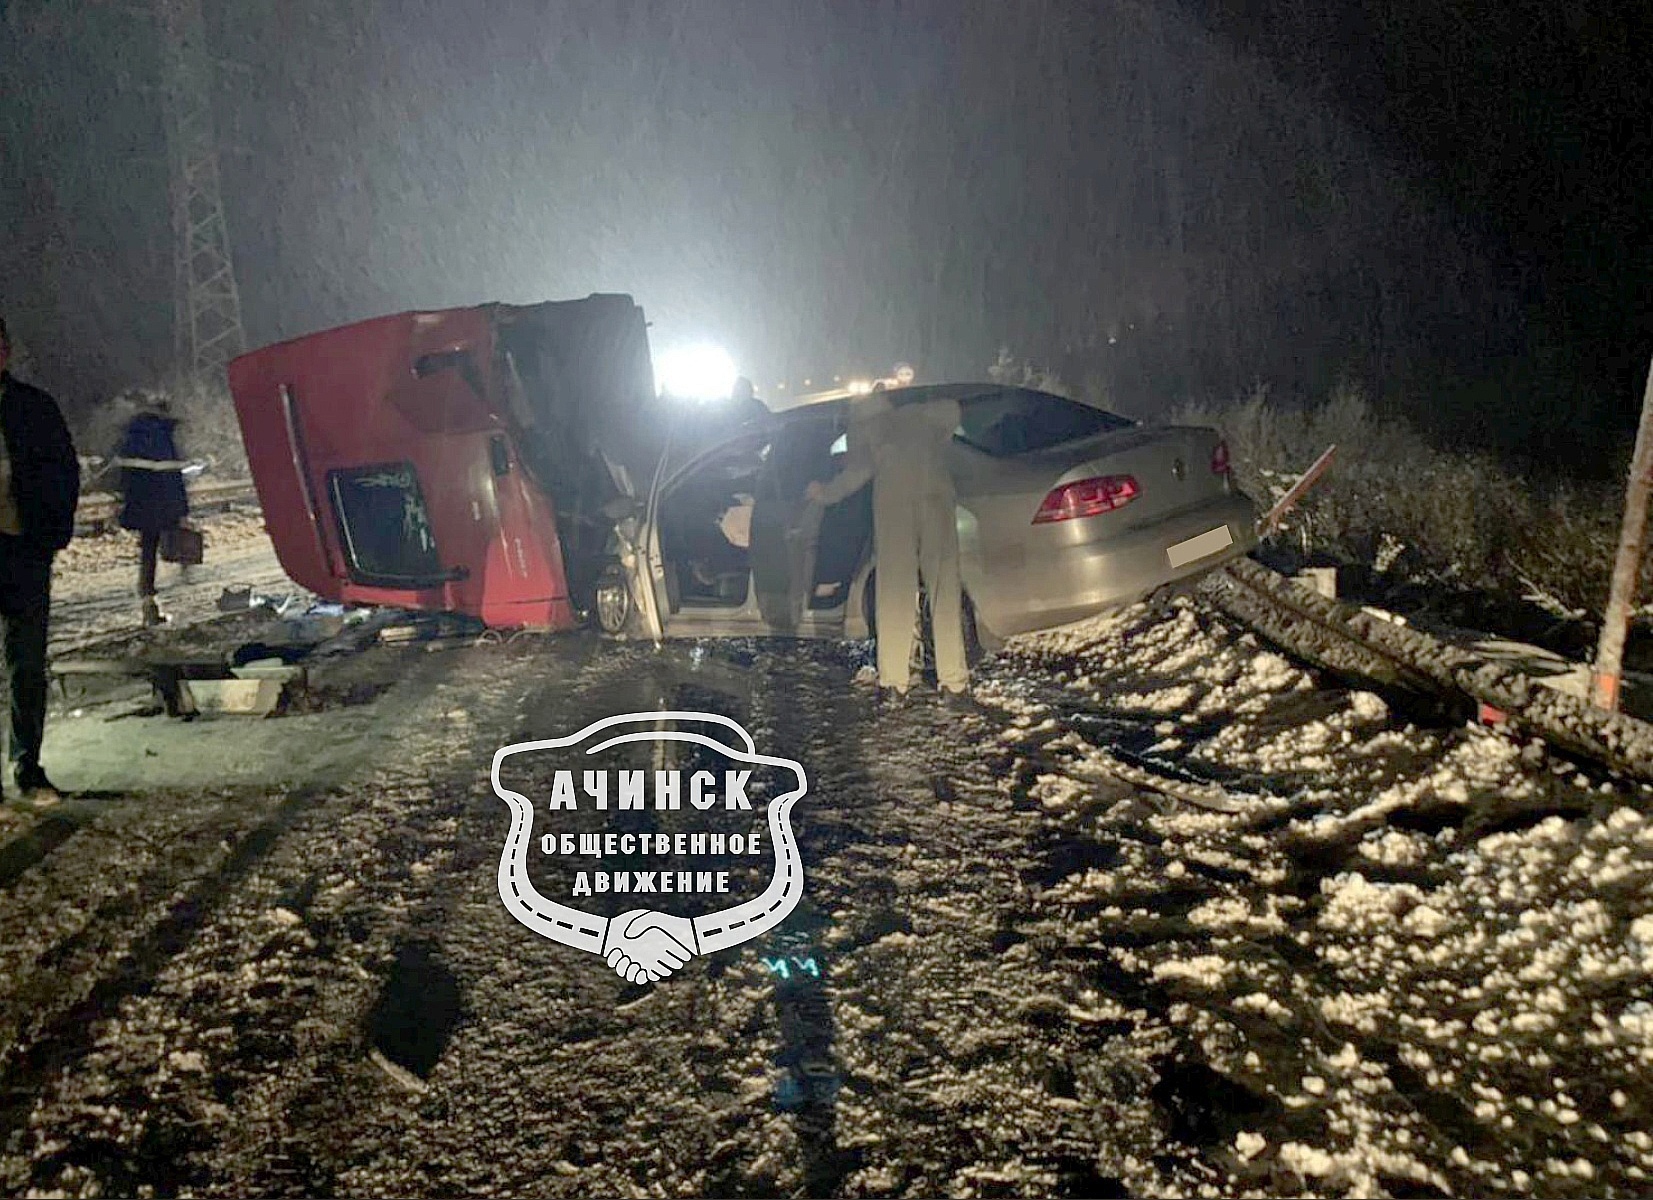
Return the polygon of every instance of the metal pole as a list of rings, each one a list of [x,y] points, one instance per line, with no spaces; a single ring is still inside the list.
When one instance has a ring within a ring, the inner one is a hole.
[[[208,47],[202,0],[155,0],[163,39],[163,93],[167,138],[171,155],[177,372],[183,381],[217,393],[225,387],[227,364],[246,349],[239,296],[226,225],[213,106],[216,64]]]
[[[1618,711],[1622,670],[1622,657],[1643,553],[1650,492],[1653,488],[1653,362],[1650,365],[1639,426],[1629,472],[1624,514],[1610,592],[1593,672],[1591,694],[1594,705],[1608,711]]]
[[[1335,457],[1337,445],[1331,444],[1281,498],[1263,519],[1260,524],[1260,531],[1263,536],[1271,534],[1276,530],[1280,522],[1329,468]]]

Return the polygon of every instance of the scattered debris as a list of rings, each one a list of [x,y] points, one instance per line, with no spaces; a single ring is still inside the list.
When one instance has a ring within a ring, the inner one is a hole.
[[[1338,595],[1338,569],[1334,567],[1310,567],[1304,568],[1292,577],[1293,581],[1329,599],[1336,599]]]
[[[217,602],[217,610],[222,613],[234,613],[259,609],[264,609],[281,616],[304,601],[298,596],[291,594],[264,594],[256,591],[249,585],[231,585],[224,589]]]
[[[1395,625],[1404,627],[1409,624],[1406,617],[1375,606],[1362,605],[1360,611],[1366,614],[1388,622]],[[1335,599],[1335,595],[1329,597]]]
[[[1258,563],[1242,557],[1211,576],[1202,590],[1229,612],[1305,658],[1345,670],[1356,669],[1382,682],[1465,706],[1466,716],[1478,704],[1489,704],[1509,715],[1502,727],[1520,736],[1538,736],[1566,751],[1642,779],[1653,779],[1653,725],[1618,713],[1604,713],[1584,702],[1466,649],[1346,605],[1314,595]]]
[[[274,710],[283,695],[284,680],[270,678],[231,678],[216,680],[192,680],[181,684],[190,710],[199,715],[223,714],[265,716]]]
[[[442,612],[438,613],[389,613],[389,622],[380,626],[377,633],[378,641],[386,645],[460,638],[471,640],[496,631],[487,630],[479,620],[460,614]]]
[[[411,1093],[422,1095],[429,1092],[429,1085],[409,1071],[389,1061],[381,1051],[375,1047],[369,1050],[368,1059],[378,1067],[394,1082]]]

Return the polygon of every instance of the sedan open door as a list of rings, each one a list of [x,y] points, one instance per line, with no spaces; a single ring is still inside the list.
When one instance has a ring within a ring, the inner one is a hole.
[[[658,613],[658,637],[767,636],[843,637],[855,580],[870,551],[870,508],[864,495],[822,512],[805,503],[808,483],[834,473],[834,446],[841,448],[843,413],[835,407],[757,419],[709,445],[705,439],[674,438],[653,489],[628,575],[646,626],[646,606]]]

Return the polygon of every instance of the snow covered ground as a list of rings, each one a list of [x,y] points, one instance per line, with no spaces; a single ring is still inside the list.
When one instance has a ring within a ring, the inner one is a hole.
[[[1114,848],[1106,869],[1071,875],[1051,891],[1054,911],[1031,928],[1096,953],[1144,990],[1145,1008],[1170,1023],[1188,1054],[1248,1096],[1211,1123],[1207,1156],[1231,1176],[1219,1189],[1369,1195],[1423,1189],[1456,1194],[1645,1194],[1653,1153],[1648,1127],[1649,991],[1653,839],[1645,787],[1594,779],[1544,753],[1475,728],[1419,730],[1402,723],[1376,695],[1318,689],[1305,674],[1182,601],[1157,620],[1142,612],[1030,641],[995,690],[1025,724],[1008,734],[1022,772],[1038,771],[1032,791],[1076,839]],[[1143,814],[1141,796],[1114,800],[1075,789],[1097,747],[1086,723],[1134,715],[1155,722],[1152,754],[1257,796],[1254,815],[1227,816],[1174,808]]]
[[[49,758],[65,786],[95,789],[54,816],[9,812],[0,845],[0,1189],[17,1194],[1213,1195],[1645,1194],[1653,1161],[1647,1064],[1653,1052],[1653,830],[1646,788],[1606,780],[1477,728],[1417,728],[1376,694],[1326,686],[1192,599],[1016,641],[984,674],[985,711],[958,719],[930,701],[883,711],[856,679],[859,648],[737,643],[622,647],[575,636],[445,648],[381,647],[330,668],[333,695],[369,699],[261,721],[166,722],[120,696],[54,721]],[[493,749],[516,739],[566,733],[598,715],[677,705],[722,711],[807,765],[812,791],[794,812],[808,879],[807,901],[782,930],[643,989],[515,924],[497,899],[496,860],[509,817],[485,778]],[[1224,796],[1239,812],[1208,812],[1169,797]]]

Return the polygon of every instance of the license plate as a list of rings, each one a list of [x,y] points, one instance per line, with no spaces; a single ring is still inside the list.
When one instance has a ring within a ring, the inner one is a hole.
[[[1178,568],[1215,553],[1232,545],[1234,540],[1229,528],[1225,525],[1168,547],[1167,554],[1169,565],[1173,568]]]

